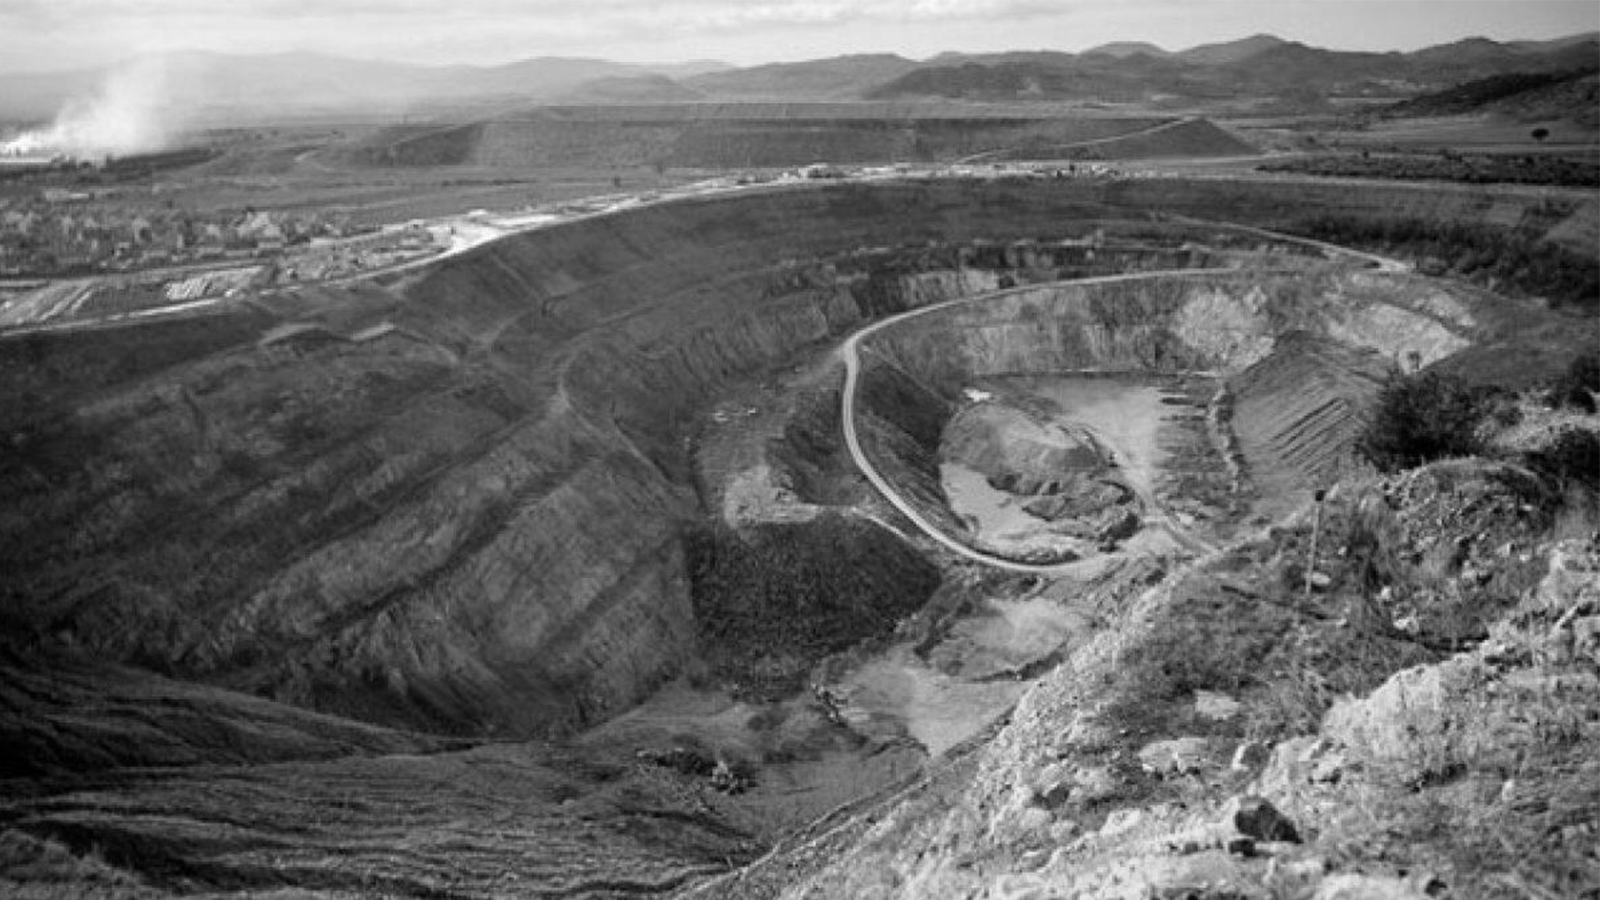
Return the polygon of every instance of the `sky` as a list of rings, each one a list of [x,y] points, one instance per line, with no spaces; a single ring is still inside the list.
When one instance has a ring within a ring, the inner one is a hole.
[[[639,63],[715,59],[738,65],[886,51],[921,60],[943,51],[1080,50],[1111,41],[1148,41],[1172,50],[1264,32],[1334,49],[1407,50],[1481,34],[1498,40],[1541,39],[1600,29],[1600,3],[1588,0],[1173,0],[606,0],[0,0],[0,71],[43,71],[99,66],[142,54],[188,49],[236,53],[304,51],[435,64],[492,64],[539,56],[587,56]]]

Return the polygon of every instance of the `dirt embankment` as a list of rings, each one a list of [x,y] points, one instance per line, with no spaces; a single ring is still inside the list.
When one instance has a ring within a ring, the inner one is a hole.
[[[998,283],[962,264],[921,276],[849,262],[861,248],[1009,242],[1090,230],[1117,203],[1211,209],[1223,197],[1241,214],[1287,204],[1272,188],[1168,184],[1161,195],[1140,184],[952,182],[796,190],[647,208],[527,234],[449,261],[394,285],[303,291],[199,318],[103,332],[24,339],[0,359],[9,397],[4,428],[14,450],[0,464],[0,546],[8,566],[1,597],[9,634],[366,720],[463,733],[542,733],[601,718],[636,701],[694,652],[695,630],[682,542],[685,524],[701,516],[682,444],[685,422],[729,384],[895,310]],[[1055,326],[974,321],[969,345],[933,328],[905,347],[903,369],[914,373],[944,353],[971,371],[1002,371],[1010,362],[1070,367],[1092,360],[1155,368],[1203,363],[1222,353],[1172,342],[1144,319],[1188,295],[1171,285],[1164,294],[1082,301]],[[360,345],[308,336],[258,347],[256,339],[284,321],[335,322],[342,331],[392,321],[397,330]]]

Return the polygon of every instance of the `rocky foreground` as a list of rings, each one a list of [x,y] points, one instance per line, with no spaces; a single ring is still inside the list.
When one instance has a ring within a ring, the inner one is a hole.
[[[1591,516],[1575,512],[1521,467],[1465,458],[1390,477],[1365,476],[1339,482],[1324,504],[1319,555],[1306,587],[1312,508],[1145,591],[1117,622],[1025,696],[995,740],[968,759],[955,761],[868,814],[792,842],[759,865],[689,894],[698,897],[1272,898],[1577,897],[1600,891],[1600,759],[1600,553]]]

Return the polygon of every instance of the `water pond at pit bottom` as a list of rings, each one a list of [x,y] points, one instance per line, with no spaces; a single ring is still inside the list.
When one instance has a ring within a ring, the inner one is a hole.
[[[1056,422],[1088,430],[1115,461],[1118,474],[1148,507],[1151,503],[1156,476],[1167,455],[1160,449],[1159,438],[1172,409],[1161,400],[1170,393],[1146,376],[1031,376],[989,380],[981,388],[995,399],[981,401],[1005,403],[1007,397],[1025,397],[1033,408],[1040,399],[1056,411]],[[941,479],[951,510],[964,520],[976,524],[976,536],[989,545],[1009,554],[1040,549],[1083,549],[1083,543],[1050,533],[1050,524],[1023,511],[1024,498],[993,488],[982,474],[963,464],[941,463]]]

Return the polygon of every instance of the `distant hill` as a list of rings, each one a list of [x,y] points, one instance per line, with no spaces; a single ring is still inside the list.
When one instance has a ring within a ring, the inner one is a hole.
[[[1600,31],[1592,31],[1545,41],[1532,41],[1526,40],[1509,42],[1509,46],[1522,50],[1532,52],[1544,52],[1557,51],[1574,46],[1580,46],[1600,42]]]
[[[1171,64],[1142,55],[1123,60],[1112,57],[1086,57],[1055,65],[1021,62],[990,64],[968,62],[961,65],[919,68],[866,92],[867,99],[939,98],[990,101],[1043,100],[1095,100],[1115,102],[1131,102],[1146,99],[1153,92],[1174,92],[1180,72]]]
[[[1428,93],[1385,107],[1377,114],[1386,118],[1456,115],[1492,112],[1527,121],[1567,119],[1595,127],[1600,121],[1600,63],[1582,69],[1551,72],[1512,72],[1474,80],[1442,90]]]
[[[1503,44],[1479,37],[1415,51],[1405,57],[1414,79],[1422,83],[1440,86],[1483,78],[1491,75],[1523,71],[1542,71],[1576,69],[1594,65],[1600,58],[1600,35],[1588,34],[1564,40],[1526,44]]]
[[[1335,51],[1313,47],[1297,42],[1280,42],[1247,57],[1216,66],[1231,84],[1239,88],[1270,91],[1273,87],[1315,88],[1325,91],[1353,92],[1349,87],[1385,80],[1405,79],[1413,73],[1401,54]]]
[[[1143,55],[1158,58],[1172,55],[1169,51],[1148,42],[1114,42],[1101,45],[1084,51],[1084,55],[1100,55],[1124,58],[1136,55]]]
[[[1271,35],[1258,34],[1235,41],[1200,45],[1175,54],[1186,61],[1202,65],[1214,65],[1235,63],[1284,44],[1284,40]]]
[[[649,66],[583,58],[543,57],[494,66],[423,66],[383,61],[361,60],[310,53],[231,55],[189,50],[141,60],[140,70],[160,84],[162,106],[180,113],[185,120],[209,122],[256,119],[279,114],[400,113],[421,106],[485,100],[525,101],[553,99],[597,80],[652,76],[691,77],[727,69],[726,64],[707,61]],[[0,118],[42,119],[51,116],[67,102],[90,94],[120,68],[109,67],[43,75],[0,75]]]
[[[551,103],[818,102],[869,100],[991,102],[1046,101],[1184,104],[1270,100],[1292,109],[1311,109],[1343,97],[1398,100],[1501,74],[1569,71],[1593,65],[1600,56],[1600,35],[1588,33],[1550,41],[1508,42],[1471,38],[1407,53],[1348,52],[1315,47],[1263,34],[1171,52],[1146,42],[1117,42],[1079,54],[1045,50],[976,54],[945,53],[921,62],[890,54],[870,54],[736,68],[708,61],[653,66],[578,57],[545,57],[492,66],[425,66],[301,53],[243,56],[198,52],[169,54],[158,61],[167,74],[161,105],[194,124],[228,124],[294,116],[423,117],[457,121],[484,118],[530,105]],[[110,70],[98,69],[43,75],[0,75],[0,121],[48,118],[66,102],[91,92]]]
[[[1137,45],[1111,45],[1113,51],[1078,54],[1007,54],[960,58],[939,57],[939,64],[920,66],[868,90],[864,96],[875,99],[905,99],[917,97],[1005,100],[1062,100],[1149,101],[1164,97],[1194,100],[1277,97],[1314,105],[1333,97],[1351,96],[1400,99],[1420,91],[1443,88],[1465,80],[1516,71],[1546,71],[1572,69],[1582,60],[1600,58],[1600,45],[1591,35],[1522,47],[1480,39],[1461,41],[1408,54],[1335,51],[1259,34],[1233,43],[1205,45],[1173,54],[1136,51]]]
[[[561,103],[644,104],[693,102],[705,99],[704,95],[662,74],[628,77],[608,77],[585,82],[559,97]]]
[[[823,100],[860,97],[871,88],[917,68],[918,64],[911,60],[892,54],[844,56],[805,62],[772,64],[705,74],[683,79],[685,86],[714,99],[768,99]]]

